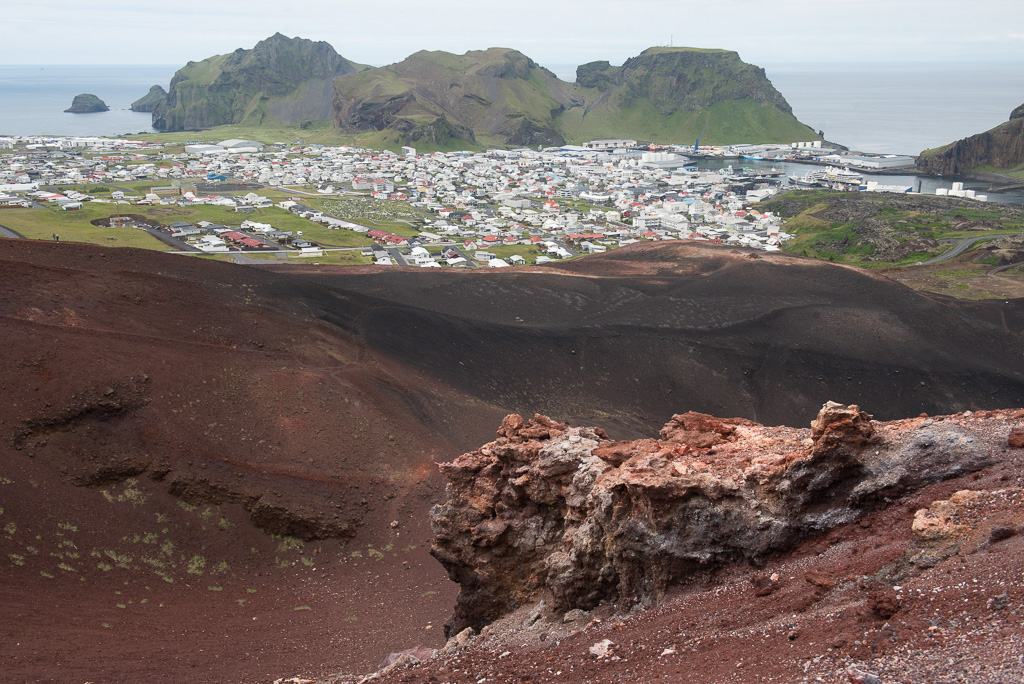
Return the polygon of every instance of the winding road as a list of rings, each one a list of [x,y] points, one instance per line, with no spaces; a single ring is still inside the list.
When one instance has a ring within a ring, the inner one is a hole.
[[[930,265],[951,259],[961,254],[979,241],[990,240],[996,238],[1018,235],[1020,233],[1006,233],[1008,234],[986,235],[963,239],[954,246],[953,249],[944,254],[926,261],[909,264],[907,266],[919,266]]]

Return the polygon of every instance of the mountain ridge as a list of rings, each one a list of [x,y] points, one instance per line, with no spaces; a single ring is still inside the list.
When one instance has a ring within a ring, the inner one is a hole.
[[[361,66],[340,56],[329,44],[275,34],[252,48],[189,63],[174,75],[166,100],[153,109],[154,128],[170,131],[192,130],[230,123],[259,126],[270,123],[303,124],[328,120],[341,132],[391,144],[466,145],[559,145],[606,137],[677,143],[703,134],[708,142],[787,142],[816,139],[814,132],[796,119],[784,97],[773,87],[762,68],[743,62],[734,51],[687,48],[649,48],[618,67],[601,61],[579,67],[576,83],[568,83],[517,49],[495,47],[456,54],[440,51],[419,50],[400,62],[376,68]]]

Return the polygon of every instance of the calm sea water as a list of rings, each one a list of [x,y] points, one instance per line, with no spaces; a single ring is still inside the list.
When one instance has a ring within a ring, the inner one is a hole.
[[[152,85],[161,85],[166,89],[178,66],[81,66],[22,66],[0,65],[0,135],[39,135],[43,134],[89,136],[112,135],[152,131],[150,114],[130,112],[129,108],[132,102],[144,96]],[[85,114],[63,113],[71,104],[75,94],[94,93],[111,108],[108,112]]]
[[[817,130],[823,130],[827,140],[864,152],[914,154],[990,129],[1007,120],[1011,111],[1024,102],[1024,63],[872,64],[823,64],[783,64],[766,66],[766,74],[791,105],[797,118]]]

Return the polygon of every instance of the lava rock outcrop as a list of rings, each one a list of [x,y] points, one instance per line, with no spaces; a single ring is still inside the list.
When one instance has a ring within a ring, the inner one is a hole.
[[[445,501],[431,511],[435,539],[432,552],[462,589],[446,631],[453,635],[468,626],[479,627],[523,605],[543,600],[552,610],[589,609],[610,602],[622,607],[657,602],[671,586],[695,571],[726,562],[758,562],[802,539],[855,519],[925,485],[979,470],[996,461],[1009,448],[1007,436],[1024,411],[999,411],[878,423],[857,407],[828,402],[808,429],[765,426],[742,419],[720,419],[693,412],[676,416],[663,428],[660,440],[610,441],[600,429],[568,426],[539,415],[528,421],[515,414],[505,417],[495,441],[439,467],[449,481]]]

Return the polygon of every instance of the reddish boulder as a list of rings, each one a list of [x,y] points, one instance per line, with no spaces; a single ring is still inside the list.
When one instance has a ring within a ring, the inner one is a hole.
[[[673,415],[671,420],[660,431],[661,438],[667,441],[685,444],[695,448],[708,448],[727,441],[732,441],[736,439],[735,433],[738,426],[757,426],[758,424],[742,418],[721,419],[705,414],[690,411],[684,414]]]

